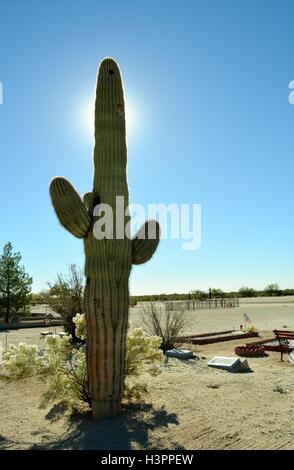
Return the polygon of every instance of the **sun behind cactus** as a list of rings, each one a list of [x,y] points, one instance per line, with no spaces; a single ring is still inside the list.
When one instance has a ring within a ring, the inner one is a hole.
[[[86,283],[84,299],[87,322],[87,367],[90,393],[92,400],[92,413],[95,418],[101,418],[119,413],[124,390],[124,374],[126,354],[126,338],[128,322],[129,300],[128,282],[132,264],[142,264],[151,258],[157,247],[159,240],[159,224],[155,221],[146,222],[134,238],[130,239],[123,230],[129,223],[128,207],[129,203],[126,171],[127,157],[123,88],[119,68],[114,60],[107,58],[100,65],[97,82],[95,113],[94,179],[92,192],[85,194],[82,200],[71,184],[64,178],[54,178],[50,186],[50,194],[55,211],[61,224],[76,237],[84,239],[86,261],[85,266]],[[97,239],[93,233],[93,228],[102,217],[93,214],[93,209],[105,204],[113,209],[113,238]],[[118,212],[116,206],[117,196],[122,197],[123,203]]]

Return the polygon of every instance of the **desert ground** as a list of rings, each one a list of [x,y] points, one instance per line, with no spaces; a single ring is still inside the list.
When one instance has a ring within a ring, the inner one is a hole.
[[[39,402],[45,386],[36,379],[29,379],[23,382],[11,383],[0,382],[0,449],[161,449],[294,449],[294,364],[289,363],[285,355],[285,362],[280,362],[280,353],[271,351],[266,357],[248,359],[251,372],[234,374],[226,371],[209,368],[206,363],[216,355],[234,356],[234,347],[254,340],[246,339],[200,346],[183,345],[183,347],[193,349],[197,358],[187,361],[170,358],[163,366],[160,376],[143,378],[149,382],[150,390],[144,404],[127,406],[118,417],[100,422],[93,421],[89,414],[73,414],[57,405],[46,409],[39,409]],[[281,298],[243,299],[239,308],[189,311],[185,313],[188,322],[185,333],[205,333],[230,329],[239,329],[239,325],[244,324],[243,313],[247,313],[262,338],[272,337],[273,328],[285,328],[294,330],[294,297]],[[41,344],[40,333],[44,328],[12,331],[6,335],[8,344],[23,342]],[[131,325],[140,325],[142,312],[140,305],[130,310]],[[0,332],[0,340],[5,348],[6,333]]]

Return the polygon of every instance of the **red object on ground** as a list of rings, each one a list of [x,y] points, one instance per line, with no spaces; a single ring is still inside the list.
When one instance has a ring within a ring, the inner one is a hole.
[[[256,332],[243,333],[235,334],[232,330],[227,332],[218,332],[207,334],[194,335],[179,337],[178,336],[177,341],[181,343],[186,342],[199,345],[215,343],[247,338],[258,337],[258,333]],[[229,333],[226,336],[225,333]]]
[[[255,357],[264,356],[265,354],[265,350],[264,346],[253,344],[249,344],[244,346],[239,346],[235,348],[235,354],[239,355],[240,356],[251,357]]]
[[[262,345],[264,347],[265,351],[268,351],[281,352],[282,349],[285,352],[290,352],[294,350],[294,347],[291,347],[291,345],[286,346],[285,344],[283,347],[280,346],[278,341],[274,338],[266,338],[268,339],[263,339],[250,344],[258,345]]]

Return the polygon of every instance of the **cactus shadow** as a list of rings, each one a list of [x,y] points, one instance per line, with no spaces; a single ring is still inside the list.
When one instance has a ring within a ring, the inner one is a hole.
[[[57,421],[62,418],[63,414],[67,411],[68,407],[66,403],[62,402],[59,403],[55,404],[54,404],[50,410],[48,412],[45,417],[45,419],[49,420],[51,423]]]
[[[6,450],[12,448],[13,448],[13,446],[14,442],[1,435],[0,436],[0,450]]]
[[[152,442],[150,442],[150,432],[155,431],[160,428],[167,429],[171,425],[179,425],[179,421],[176,413],[168,413],[164,407],[156,409],[150,404],[143,404],[130,406],[124,409],[120,415],[114,418],[104,420],[100,422],[93,420],[90,413],[76,414],[70,415],[67,422],[67,431],[55,441],[36,444],[31,447],[32,450],[44,449],[53,450],[67,449],[88,450],[121,450],[148,449],[152,449]],[[160,442],[156,436],[156,443],[154,448],[159,448]],[[175,442],[172,447],[179,449],[182,447]]]

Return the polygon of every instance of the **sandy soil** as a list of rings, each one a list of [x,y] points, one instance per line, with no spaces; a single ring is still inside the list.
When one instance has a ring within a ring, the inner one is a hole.
[[[0,383],[0,449],[161,449],[294,449],[294,366],[286,361],[281,364],[279,353],[270,353],[266,358],[248,359],[251,372],[240,374],[232,374],[225,371],[212,369],[207,366],[207,361],[216,355],[234,356],[234,346],[245,343],[249,340],[235,341],[193,347],[198,358],[187,362],[171,359],[163,366],[161,374],[155,378],[149,378],[150,393],[144,405],[128,407],[116,418],[99,423],[92,420],[89,415],[74,415],[66,412],[59,406],[43,410],[37,407],[45,386],[33,378],[20,383]],[[286,326],[294,331],[294,303],[283,301],[279,303],[243,303],[239,309],[199,310],[195,312],[187,312],[190,321],[186,333],[218,331],[238,326],[243,320],[243,312],[247,313],[255,326],[260,329],[261,337],[271,337],[271,329]],[[40,329],[12,331],[8,334],[10,342],[28,341],[35,344],[39,342]],[[141,314],[138,306],[131,311],[131,324],[140,324]],[[0,340],[4,340],[4,333],[0,333]]]

